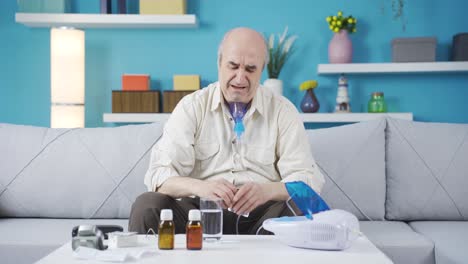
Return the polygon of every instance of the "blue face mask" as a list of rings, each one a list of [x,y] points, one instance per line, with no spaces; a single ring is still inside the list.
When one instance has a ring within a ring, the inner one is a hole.
[[[289,182],[285,184],[287,190],[290,197],[301,211],[303,215],[310,219],[313,219],[313,214],[323,211],[330,210],[329,206],[326,203],[310,186],[301,181],[297,181],[293,182]]]

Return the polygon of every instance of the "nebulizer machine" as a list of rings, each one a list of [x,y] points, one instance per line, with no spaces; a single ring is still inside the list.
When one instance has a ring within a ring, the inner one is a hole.
[[[360,234],[358,219],[352,214],[346,211],[337,209],[330,210],[325,201],[307,185],[301,181],[285,183],[290,199],[286,202],[291,211],[295,214],[289,203],[293,201],[303,214],[303,216],[284,217],[268,219],[263,222],[263,228],[275,234],[281,242],[293,247],[326,250],[343,250],[349,247],[352,243]]]

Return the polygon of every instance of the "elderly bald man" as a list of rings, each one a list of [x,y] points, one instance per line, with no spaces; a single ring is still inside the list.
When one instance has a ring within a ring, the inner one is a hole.
[[[165,126],[164,134],[152,150],[150,163],[144,181],[148,191],[137,198],[132,207],[128,230],[145,234],[149,228],[157,230],[161,209],[173,209],[176,233],[184,233],[189,209],[199,209],[199,197],[222,198],[224,207],[231,210],[223,210],[223,234],[255,234],[265,219],[293,214],[284,203],[289,197],[284,182],[302,181],[319,193],[324,183],[324,179],[317,167],[312,157],[304,127],[295,106],[283,97],[275,95],[260,86],[260,80],[262,72],[268,62],[268,50],[263,36],[253,29],[245,28],[235,28],[226,33],[219,47],[218,54],[218,81],[198,91],[184,97],[177,105]],[[241,141],[237,140],[237,134],[234,130],[235,120],[232,107],[233,104],[246,106],[242,109],[244,131]]]

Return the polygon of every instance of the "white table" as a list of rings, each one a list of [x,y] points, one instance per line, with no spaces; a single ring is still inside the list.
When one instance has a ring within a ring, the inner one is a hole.
[[[154,236],[145,238],[144,234],[138,238],[141,246],[152,248],[157,252],[151,256],[142,258],[136,262],[134,261],[129,263],[192,263],[215,264],[243,264],[250,263],[273,264],[322,263],[346,263],[350,264],[355,263],[363,264],[368,263],[376,264],[393,262],[379,250],[364,236],[359,237],[352,245],[351,247],[343,251],[323,251],[297,248],[293,248],[283,244],[274,236],[263,236],[245,235],[241,236],[229,235],[224,235],[221,242],[204,242],[202,250],[198,251],[187,250],[185,244],[185,235],[176,235],[175,246],[175,250],[157,250],[157,241]],[[69,242],[37,262],[38,264],[73,263],[80,264],[111,263],[107,262],[73,259],[71,245]]]

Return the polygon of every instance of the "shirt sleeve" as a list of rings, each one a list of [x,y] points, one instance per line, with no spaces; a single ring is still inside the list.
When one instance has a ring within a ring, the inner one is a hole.
[[[283,109],[281,109],[279,116],[279,128],[277,146],[276,152],[277,150],[278,161],[277,165],[282,182],[302,181],[311,187],[315,192],[320,193],[324,184],[325,180],[316,163],[312,155],[310,147],[309,140],[302,121],[295,107],[288,102]]]
[[[187,176],[193,171],[195,159],[194,148],[194,142],[196,127],[196,114],[194,110],[192,96],[185,96],[176,107],[172,113],[164,128],[164,132],[162,137],[152,149],[149,167],[145,176],[144,182],[147,187],[148,191],[156,191],[169,177],[183,176]]]

